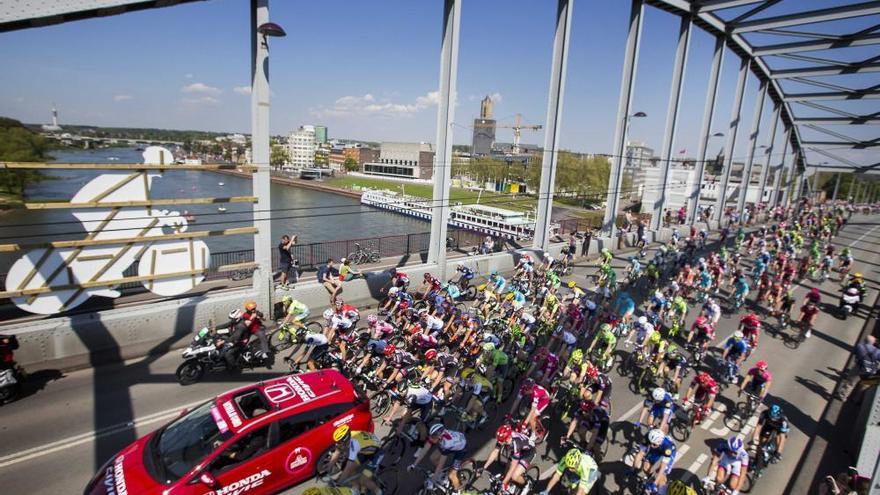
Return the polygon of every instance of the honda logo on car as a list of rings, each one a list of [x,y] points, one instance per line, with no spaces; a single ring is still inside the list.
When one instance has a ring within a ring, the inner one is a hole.
[[[309,385],[302,381],[301,377],[295,376],[289,376],[286,381],[288,382],[300,398],[302,400],[305,402],[315,398],[316,395]]]
[[[123,462],[124,456],[120,455],[114,462],[114,466],[108,466],[105,474],[104,483],[107,495],[127,495],[127,490],[124,477]]]
[[[281,383],[275,385],[269,386],[264,389],[264,392],[270,401],[275,404],[280,403],[295,395],[295,393],[289,385],[285,383]]]
[[[241,426],[242,422],[231,401],[227,401],[223,403],[223,407],[225,411],[229,417],[233,427]]]
[[[206,495],[238,495],[246,492],[256,487],[261,486],[267,477],[271,475],[270,471],[264,469],[259,473],[254,474],[240,480],[231,483],[215,491],[208,492]]]
[[[301,447],[296,447],[289,455],[286,462],[287,470],[291,473],[295,473],[309,466],[312,456],[311,452],[309,449]]]

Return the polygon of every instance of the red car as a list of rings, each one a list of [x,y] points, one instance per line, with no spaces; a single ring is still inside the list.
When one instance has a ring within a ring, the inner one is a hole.
[[[354,430],[374,431],[368,400],[357,392],[349,381],[336,370],[323,370],[303,374],[286,376],[231,391],[183,413],[177,419],[130,445],[103,466],[85,489],[84,495],[254,495],[275,493],[312,477],[323,454],[333,446],[332,433],[340,424],[347,424]]]

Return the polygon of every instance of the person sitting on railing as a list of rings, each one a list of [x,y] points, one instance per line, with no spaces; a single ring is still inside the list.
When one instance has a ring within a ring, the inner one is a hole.
[[[317,279],[324,287],[330,295],[330,304],[333,305],[338,294],[341,290],[341,284],[338,278],[339,274],[334,265],[334,260],[329,257],[325,265],[320,267],[317,272]]]

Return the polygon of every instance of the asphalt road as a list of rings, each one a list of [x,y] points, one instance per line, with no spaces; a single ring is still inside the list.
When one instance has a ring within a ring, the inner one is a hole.
[[[30,378],[29,395],[0,409],[0,439],[0,485],[5,494],[56,494],[79,493],[99,466],[130,442],[169,421],[181,410],[228,389],[282,373],[283,370],[245,373],[234,377],[225,374],[208,376],[206,381],[188,388],[177,385],[174,372],[181,360],[178,352],[136,360],[122,364],[78,371],[64,375],[42,372]],[[782,404],[792,425],[784,459],[770,468],[751,493],[758,494],[782,493],[810,437],[817,431],[817,426],[840,372],[864,323],[865,312],[844,322],[823,310],[810,339],[794,350],[781,339],[762,334],[760,345],[745,367],[760,359],[768,360],[774,379],[768,402]],[[643,398],[629,392],[627,379],[614,374],[612,404],[612,443],[601,467],[605,475],[602,481],[605,490],[616,491],[621,459]],[[704,477],[712,440],[731,435],[723,420],[723,410],[738,402],[734,389],[728,389],[716,402],[717,410],[679,449],[672,478]],[[838,245],[851,245],[856,260],[854,269],[865,273],[869,288],[866,300],[873,303],[877,295],[878,252],[871,249],[880,243],[880,226],[875,217],[855,216],[836,240]],[[470,456],[483,460],[494,445],[492,426],[471,440]],[[557,430],[552,431],[548,440],[549,457],[535,459],[546,477],[559,454]],[[738,318],[724,315],[716,331],[720,340],[734,331]],[[836,306],[838,295],[836,281],[823,283],[823,302]],[[582,283],[584,274],[595,272],[595,266],[581,259],[573,278]],[[402,477],[400,493],[413,493],[417,475]],[[301,493],[304,485],[286,492]],[[692,309],[688,324],[695,318],[697,312]],[[802,298],[805,289],[798,289],[797,297]],[[538,453],[546,453],[543,445]]]

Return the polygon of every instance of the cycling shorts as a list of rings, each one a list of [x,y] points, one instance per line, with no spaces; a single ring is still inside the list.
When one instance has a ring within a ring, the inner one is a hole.
[[[719,467],[724,469],[728,475],[733,475],[740,476],[743,471],[742,467],[747,467],[749,466],[744,466],[741,460],[726,455],[722,455],[719,461]]]

